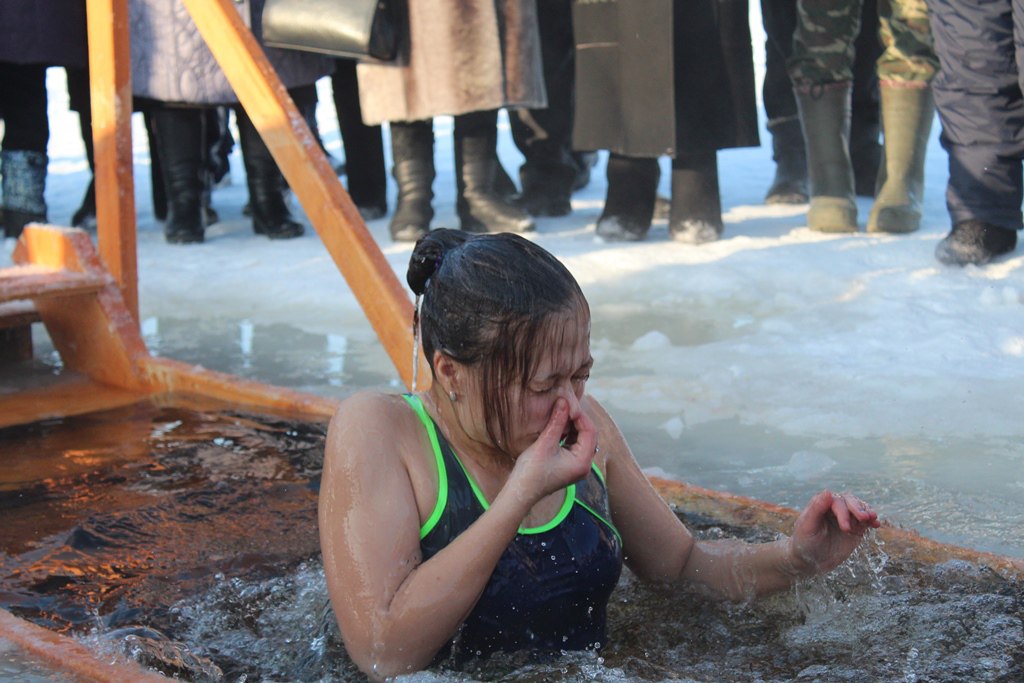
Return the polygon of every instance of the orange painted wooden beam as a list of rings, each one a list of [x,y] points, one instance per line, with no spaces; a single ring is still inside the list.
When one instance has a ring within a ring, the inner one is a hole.
[[[137,325],[139,318],[136,224],[133,175],[133,156],[131,130],[132,101],[128,17],[128,0],[87,0],[90,84],[95,167],[97,225],[97,239],[102,259],[117,282],[126,307]]]
[[[741,526],[761,526],[783,533],[790,533],[798,514],[797,510],[755,499],[652,476],[650,480],[660,495],[672,506],[683,512],[700,514]],[[954,560],[962,560],[991,568],[1003,575],[1024,580],[1024,560],[974,550],[960,546],[942,543],[924,537],[914,531],[890,526],[882,519],[883,526],[875,532],[883,542],[886,554],[932,565]]]
[[[256,40],[242,21],[231,0],[183,0],[204,39],[222,68],[241,103],[254,123],[363,310],[406,385],[412,383],[412,327],[413,307],[409,296],[381,252],[352,201],[345,191],[304,119],[299,113]]]
[[[111,661],[112,657],[94,652],[71,637],[59,634],[19,618],[0,608],[0,637],[17,645],[20,649],[51,667],[51,671],[63,673],[60,680],[100,683],[167,683],[171,680],[158,673],[145,669],[135,662],[123,661]]]
[[[161,390],[170,394],[172,402],[175,395],[204,397],[236,406],[293,416],[299,419],[329,419],[336,410],[340,400],[291,390],[243,379],[236,376],[199,367],[176,360],[150,356],[142,362],[142,370],[152,384],[160,386]]]

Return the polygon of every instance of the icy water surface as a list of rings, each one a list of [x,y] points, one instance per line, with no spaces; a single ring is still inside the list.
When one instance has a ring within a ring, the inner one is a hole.
[[[318,549],[315,515],[324,425],[233,412],[197,411],[144,404],[132,408],[0,430],[0,450],[7,461],[0,480],[0,606],[43,626],[74,634],[105,655],[130,657],[183,681],[362,681],[343,651],[328,604]],[[686,592],[642,585],[625,575],[610,604],[608,640],[600,654],[578,654],[540,663],[501,657],[460,672],[443,670],[409,677],[421,681],[765,681],[1020,681],[1024,676],[1024,588],[1020,581],[959,561],[936,566],[893,560],[874,538],[835,574],[753,605],[723,605]],[[702,536],[768,540],[773,533],[683,514],[684,520]]]
[[[659,314],[612,307],[595,320],[593,333],[596,364],[588,390],[610,408],[643,467],[698,485],[799,508],[821,488],[854,490],[870,501],[888,522],[913,529],[933,539],[1024,559],[1024,440],[983,433],[958,436],[917,431],[850,436],[838,426],[832,435],[795,434],[746,416],[745,406],[720,406],[721,397],[689,397],[717,379],[695,387],[686,376],[671,380],[676,368],[666,367],[661,375],[650,372],[650,357],[662,353],[655,334],[636,340],[637,334],[652,327],[661,331],[667,342],[685,348],[746,335],[749,328],[718,311]],[[364,322],[354,322],[347,335],[310,332],[283,323],[259,324],[246,319],[148,318],[141,327],[152,353],[275,385],[339,398],[366,387],[400,392],[392,363]],[[705,369],[707,373],[730,373],[728,357]],[[697,403],[707,411],[697,416],[679,406]],[[36,355],[43,360],[54,357],[43,342]],[[851,405],[847,412],[855,417],[867,406]]]

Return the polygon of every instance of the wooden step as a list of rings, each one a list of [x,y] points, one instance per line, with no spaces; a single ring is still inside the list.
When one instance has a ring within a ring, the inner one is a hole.
[[[149,393],[118,388],[96,382],[80,374],[65,370],[56,375],[51,372],[19,365],[8,367],[0,376],[0,428],[47,419],[77,415],[129,405],[148,398]]]
[[[31,301],[16,300],[0,303],[0,330],[24,327],[42,321],[37,309]]]
[[[91,294],[97,293],[108,284],[109,276],[55,269],[37,265],[21,265],[0,269],[0,303],[22,300],[34,300]]]

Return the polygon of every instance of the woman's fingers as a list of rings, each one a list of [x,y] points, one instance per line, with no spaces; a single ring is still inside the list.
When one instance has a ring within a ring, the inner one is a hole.
[[[576,432],[576,441],[567,449],[577,455],[592,458],[596,452],[598,446],[597,441],[597,431],[595,426],[587,414],[580,408],[578,408],[575,415],[571,416]]]
[[[868,528],[877,528],[880,524],[877,518],[877,514],[865,503],[854,495],[846,493],[833,496],[832,510],[841,529],[848,533],[861,533]]]

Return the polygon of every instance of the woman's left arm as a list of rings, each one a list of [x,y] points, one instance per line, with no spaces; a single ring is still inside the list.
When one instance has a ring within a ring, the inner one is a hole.
[[[587,399],[597,427],[606,475],[612,519],[623,538],[625,562],[641,579],[658,582],[687,581],[710,593],[736,601],[746,600],[789,588],[799,578],[829,571],[843,562],[855,549],[866,531],[879,525],[876,514],[866,505],[851,495],[837,495],[824,491],[815,496],[796,522],[792,536],[768,543],[753,544],[737,540],[698,541],[672,511],[640,469],[621,433],[607,414],[591,397]]]
[[[789,588],[798,579],[828,572],[841,564],[856,548],[867,529],[879,527],[876,514],[864,503],[850,494],[839,495],[826,490],[815,496],[797,519],[792,536],[768,543],[752,544],[736,540],[702,541],[695,543],[684,566],[681,578],[734,601],[749,600]]]

